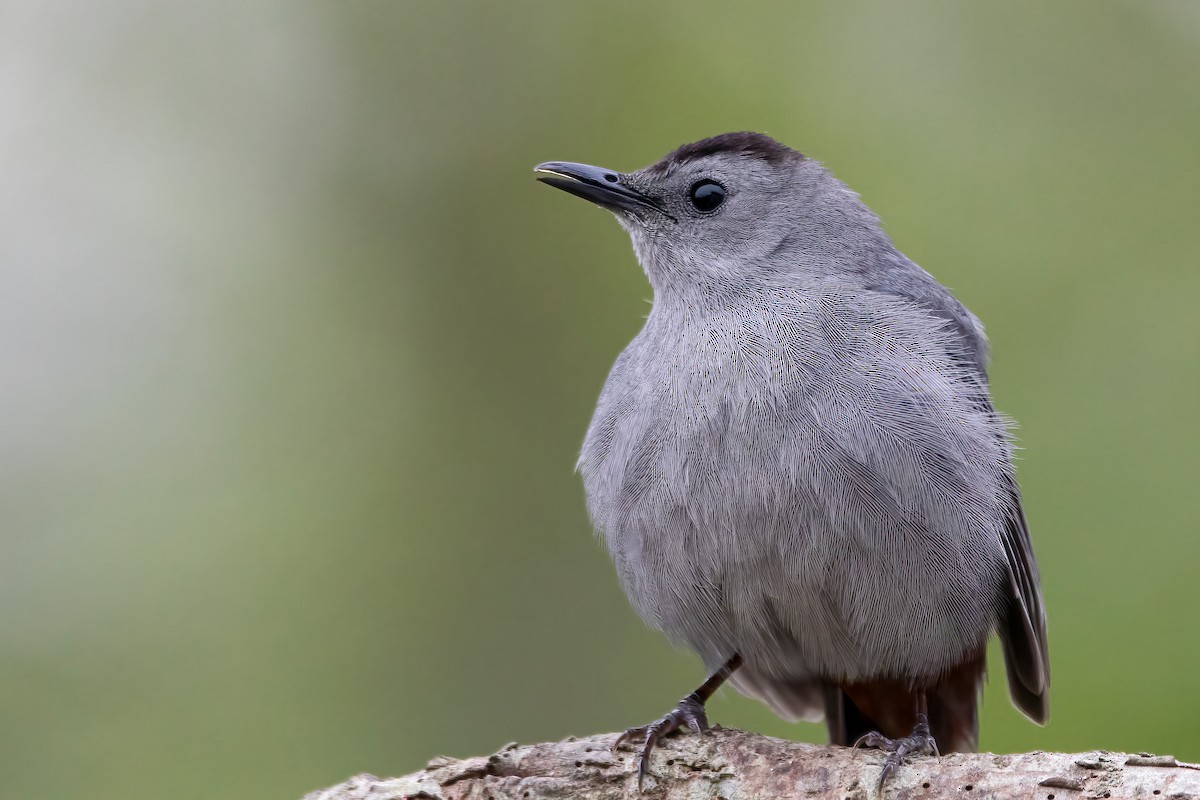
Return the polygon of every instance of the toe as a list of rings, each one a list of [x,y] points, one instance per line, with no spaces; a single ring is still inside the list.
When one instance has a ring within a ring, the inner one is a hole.
[[[889,752],[893,752],[897,749],[898,745],[897,741],[888,738],[877,732],[870,732],[863,735],[856,740],[852,746],[853,750],[863,747],[883,750]]]
[[[650,727],[649,724],[628,729],[617,737],[612,746],[612,750],[615,752],[634,740],[647,736]]]
[[[888,778],[900,764],[900,758],[899,760],[894,753],[884,762],[878,783],[878,789],[882,792]]]
[[[645,776],[648,774],[651,755],[662,738],[682,728],[686,728],[696,734],[704,734],[710,730],[705,711],[702,703],[689,697],[683,701],[674,709],[662,718],[650,724],[629,729],[617,737],[612,746],[614,752],[634,740],[645,737],[636,758],[639,793]]]

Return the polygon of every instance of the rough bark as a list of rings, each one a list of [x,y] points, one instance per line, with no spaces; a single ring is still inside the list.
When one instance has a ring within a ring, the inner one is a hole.
[[[969,799],[1076,800],[1143,798],[1150,800],[1200,800],[1200,765],[1180,763],[1172,757],[1099,751],[1072,754],[1037,752],[1011,755],[953,754],[938,758],[916,757],[893,774],[881,796],[877,784],[884,756],[881,752],[801,744],[718,727],[707,736],[683,735],[665,739],[656,752],[641,795],[649,800],[684,798],[691,800],[747,800],[751,798],[805,798],[809,800],[865,800],[877,798]],[[491,756],[462,759],[438,757],[421,772],[389,780],[362,774],[340,785],[308,794],[304,800],[527,800],[552,799],[613,800],[638,796],[631,750],[612,751],[615,733],[557,742],[522,746],[511,744]]]

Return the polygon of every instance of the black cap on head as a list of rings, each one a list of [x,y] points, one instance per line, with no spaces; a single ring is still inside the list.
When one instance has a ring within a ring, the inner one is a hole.
[[[753,132],[732,132],[718,135],[681,146],[647,169],[651,171],[663,171],[673,166],[707,156],[722,153],[733,153],[762,159],[774,164],[794,159],[803,159],[804,155],[764,134]]]

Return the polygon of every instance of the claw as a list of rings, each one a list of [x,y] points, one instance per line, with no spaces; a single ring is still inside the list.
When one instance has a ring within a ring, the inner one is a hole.
[[[615,739],[613,746],[613,752],[631,740],[642,736],[645,740],[637,756],[638,793],[642,791],[643,780],[648,771],[649,760],[653,750],[661,738],[683,727],[698,735],[707,733],[709,729],[704,704],[742,663],[742,657],[735,652],[723,665],[707,678],[705,682],[692,693],[686,697],[671,711],[660,719],[650,724],[629,729]]]
[[[930,732],[927,715],[919,713],[911,735],[898,739],[890,739],[877,732],[871,732],[863,735],[853,744],[853,748],[867,747],[880,749],[890,753],[881,771],[878,787],[881,792],[887,779],[905,760],[907,756],[914,754],[940,755],[936,742]]]
[[[613,745],[614,752],[626,743],[644,736],[644,742],[638,753],[637,761],[638,791],[642,790],[643,781],[648,772],[650,756],[660,740],[664,737],[684,727],[698,735],[706,734],[710,730],[703,703],[690,696],[680,702],[675,708],[660,719],[652,723],[628,729],[617,738]]]

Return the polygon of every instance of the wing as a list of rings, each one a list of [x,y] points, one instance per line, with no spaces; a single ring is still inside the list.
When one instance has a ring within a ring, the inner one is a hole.
[[[1005,660],[1011,697],[1015,705],[1035,722],[1045,723],[1048,716],[1047,696],[1049,669],[1045,619],[1037,568],[1017,482],[1011,470],[1005,477],[1009,495],[1008,514],[1003,540],[1008,567],[1009,578],[999,631]],[[941,285],[917,265],[903,258],[878,272],[876,281],[869,288],[898,296],[916,304],[945,322],[962,346],[950,355],[980,378],[980,390],[974,399],[977,405],[989,414],[996,414],[987,391],[987,343],[981,323]]]
[[[1043,725],[1048,719],[1047,691],[1049,682],[1049,669],[1044,610],[1039,585],[1039,576],[1031,545],[1018,487],[1014,478],[1009,474],[1010,514],[1003,539],[1009,568],[1009,585],[1000,632],[1011,698],[1015,705],[1033,721]]]

